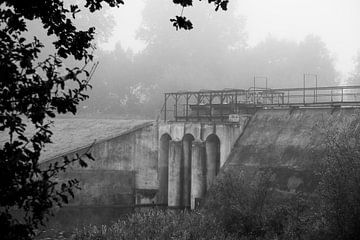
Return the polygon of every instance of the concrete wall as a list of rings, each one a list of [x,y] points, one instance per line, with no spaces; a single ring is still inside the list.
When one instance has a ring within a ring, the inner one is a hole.
[[[316,184],[312,171],[312,167],[324,155],[323,138],[321,127],[327,120],[332,120],[340,124],[345,120],[351,118],[354,113],[354,109],[315,109],[273,110],[260,110],[250,117],[243,117],[238,124],[168,122],[159,124],[151,123],[138,126],[118,136],[96,142],[90,150],[96,161],[88,161],[89,167],[81,168],[77,165],[71,166],[69,170],[60,176],[61,182],[75,177],[79,179],[82,190],[76,193],[76,199],[72,201],[72,205],[118,205],[145,204],[159,201],[159,197],[167,201],[168,181],[164,182],[164,186],[159,188],[159,177],[168,175],[168,165],[162,167],[158,153],[159,143],[162,136],[168,133],[168,141],[177,142],[182,140],[185,135],[191,134],[194,138],[185,153],[191,149],[196,156],[201,155],[200,160],[192,159],[193,164],[203,167],[202,155],[206,148],[206,139],[212,135],[216,135],[220,142],[220,167],[225,171],[233,169],[250,173],[254,170],[261,168],[272,168],[276,174],[279,188],[284,191],[294,191],[298,189],[312,190]],[[193,200],[203,195],[209,183],[196,185],[195,192],[191,192],[192,206],[195,204]],[[194,180],[189,185],[203,181],[205,173],[196,170],[188,172]],[[81,154],[89,150],[89,145],[66,154],[71,159],[75,153]],[[184,188],[186,200],[183,202],[189,202],[189,188]],[[43,163],[45,165],[63,159],[59,157]],[[175,167],[180,171],[187,168],[185,163],[182,167]],[[159,193],[162,188],[167,191],[163,193]]]
[[[206,191],[212,184],[219,172],[220,167],[224,164],[235,142],[239,137],[243,131],[248,121],[248,117],[244,116],[239,123],[206,123],[174,122],[160,123],[158,139],[160,149],[159,153],[158,172],[158,176],[159,188],[157,196],[158,203],[166,204],[170,207],[191,208],[198,206],[198,202],[202,200]]]
[[[249,173],[253,170],[261,168],[270,168],[276,173],[279,188],[284,191],[294,191],[298,189],[303,189],[311,191],[316,187],[317,181],[313,173],[314,167],[324,155],[324,142],[323,127],[327,125],[327,121],[333,121],[337,124],[341,125],[344,120],[352,118],[355,110],[353,109],[343,109],[330,108],[326,109],[260,110],[252,117],[246,129],[241,137],[236,143],[224,167],[225,171],[231,169],[245,170]]]
[[[214,134],[219,138],[220,142],[220,165],[222,166],[225,162],[228,157],[235,142],[241,134],[248,120],[248,117],[242,117],[240,122],[238,124],[214,123],[204,123],[182,122],[177,122],[159,123],[159,129],[158,140],[159,142],[162,135],[167,134],[175,141],[180,141],[186,134],[190,134],[197,140],[205,141],[209,135]]]
[[[95,161],[87,160],[88,168],[82,168],[77,164],[72,165],[69,170],[59,176],[61,180],[66,180],[77,177],[83,190],[76,192],[76,199],[70,203],[77,205],[125,205],[153,203],[158,188],[157,175],[157,129],[156,124],[149,123],[138,126],[116,137],[105,139],[95,143],[90,149],[91,154],[95,159]],[[67,155],[70,158],[74,157],[76,153],[82,154],[90,148],[86,147],[75,150]],[[62,156],[43,163],[48,164],[58,161],[62,161]]]

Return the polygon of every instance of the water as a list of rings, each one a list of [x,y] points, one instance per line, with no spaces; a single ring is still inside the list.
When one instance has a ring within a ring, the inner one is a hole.
[[[49,239],[70,239],[74,232],[75,228],[81,228],[88,225],[109,225],[121,218],[122,218],[133,211],[133,208],[116,207],[112,206],[106,207],[103,206],[99,207],[83,207],[75,206],[73,207],[66,207],[62,208],[56,212],[54,217],[50,217],[50,220],[38,235],[36,239],[40,240]]]

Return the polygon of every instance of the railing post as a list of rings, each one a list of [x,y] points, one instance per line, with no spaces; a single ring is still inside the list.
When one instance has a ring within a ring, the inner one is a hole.
[[[188,113],[189,99],[189,95],[187,92],[186,97],[186,121],[188,121]]]
[[[200,120],[200,105],[201,97],[200,92],[198,92],[197,99],[197,118],[199,122]]]
[[[256,95],[255,97],[256,93],[256,85],[255,80],[256,82],[256,77],[254,76],[253,84],[254,92],[254,104],[256,104]]]
[[[289,94],[290,96],[290,91],[288,90],[288,104],[290,104],[290,99],[289,98],[290,98]]]
[[[211,122],[212,120],[212,99],[213,101],[212,97],[212,93],[210,91],[209,101],[209,105],[210,109],[209,116]]]
[[[341,102],[343,102],[343,91],[344,89],[342,87],[341,91],[342,89]]]
[[[237,108],[238,102],[238,93],[239,92],[235,91],[235,105],[236,113],[238,110],[238,106]]]
[[[178,105],[178,94],[175,94],[175,100],[174,115],[175,120],[177,123],[178,118],[177,120]]]
[[[316,95],[315,93],[316,96],[315,99],[315,103],[317,103],[317,96],[318,92],[317,87],[318,89],[318,79],[316,74],[315,77],[315,81],[316,79],[315,85],[316,83],[315,90]]]
[[[166,117],[167,107],[167,94],[165,94],[164,97],[165,97],[164,104],[164,122],[166,122],[166,119],[167,115]]]
[[[220,111],[220,120],[222,123],[223,119],[223,99],[224,101],[223,96],[223,92],[221,92],[220,97],[220,108],[221,106]]]
[[[331,88],[331,103],[333,103],[333,90]]]
[[[305,99],[305,73],[303,76],[303,104],[305,105],[306,100]]]

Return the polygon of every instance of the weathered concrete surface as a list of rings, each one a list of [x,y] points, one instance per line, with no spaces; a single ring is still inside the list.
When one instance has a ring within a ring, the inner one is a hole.
[[[220,142],[220,166],[222,166],[225,162],[232,149],[233,145],[243,131],[244,127],[248,121],[248,117],[242,117],[240,122],[238,124],[214,123],[205,123],[183,122],[175,122],[159,123],[159,140],[164,134],[168,134],[172,140],[182,140],[185,135],[189,134],[193,136],[195,140],[200,140],[205,141],[209,135],[214,134],[219,138]]]
[[[158,165],[158,178],[159,186],[157,196],[157,203],[162,204],[167,204],[168,198],[168,181],[169,173],[168,175],[169,169],[169,146],[171,138],[169,135],[164,135],[160,138],[159,143],[159,147],[158,154],[159,152]]]
[[[182,175],[183,168],[181,168],[183,154],[182,153],[182,142],[180,141],[170,141],[169,152],[169,160],[168,193],[168,206],[173,207],[179,207],[182,205],[182,201],[183,180]]]
[[[321,131],[328,121],[333,121],[340,125],[343,121],[352,117],[354,113],[354,109],[339,109],[329,108],[326,109],[266,110],[259,110],[250,120],[243,134],[235,144],[233,150],[224,166],[224,170],[235,169],[248,171],[260,168],[270,168],[276,173],[278,185],[281,190],[288,191],[295,191],[298,189],[313,190],[316,184],[316,180],[312,174],[313,168],[324,155],[324,136]]]
[[[190,135],[186,135],[184,138],[182,145],[183,149],[183,159],[181,169],[182,167],[183,175],[183,191],[182,206],[188,208],[190,207],[191,189],[191,172],[192,166],[191,166],[192,146],[193,139]]]
[[[76,192],[76,197],[72,204],[77,205],[121,205],[144,204],[154,202],[158,187],[157,176],[157,158],[158,154],[157,147],[157,129],[156,124],[149,122],[148,123],[140,124],[121,133],[117,136],[97,141],[93,146],[89,145],[65,154],[70,158],[74,157],[76,153],[81,155],[87,151],[89,151],[95,159],[95,161],[87,160],[88,168],[82,168],[74,163],[64,174],[60,175],[60,179],[78,178],[83,190]],[[45,162],[44,164],[54,163],[56,161],[62,161],[62,156]]]
[[[52,138],[53,143],[46,144],[43,150],[40,158],[40,162],[55,158],[77,149],[81,149],[89,145],[95,141],[100,141],[118,136],[131,129],[142,124],[145,124],[150,121],[140,120],[105,119],[86,119],[73,117],[75,118],[59,118],[51,119],[54,123],[50,130],[53,132]],[[35,130],[34,126],[29,122],[24,121],[28,125],[24,134],[30,137],[34,134]],[[0,137],[0,147],[7,141],[9,141],[9,134],[1,132]]]
[[[192,158],[191,163],[192,167],[191,178],[191,209],[195,209],[197,204],[196,200],[200,200],[204,198],[206,191],[206,170],[205,146],[204,142],[198,141],[194,141],[192,144]]]
[[[71,205],[86,206],[104,206],[125,205],[129,206],[134,204],[134,190],[135,179],[134,172],[130,171],[122,170],[74,170],[65,172],[61,176],[61,181],[66,181],[75,178],[79,180],[81,191],[77,190],[75,194],[75,200],[71,201]]]

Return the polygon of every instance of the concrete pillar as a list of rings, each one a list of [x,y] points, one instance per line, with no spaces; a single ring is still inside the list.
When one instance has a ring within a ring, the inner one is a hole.
[[[192,136],[185,136],[183,140],[183,194],[182,203],[184,207],[188,208],[190,207],[191,189],[191,155],[192,149],[191,151],[193,138]]]
[[[216,138],[217,137],[209,137],[206,141],[206,162],[207,172],[206,170],[207,176],[207,190],[211,186],[219,170],[220,166],[220,154],[219,143]]]
[[[168,178],[169,172],[168,174],[169,156],[169,148],[170,136],[166,135],[165,135],[161,137],[160,141],[159,158],[158,165],[158,169],[159,191],[157,196],[157,200],[159,204],[167,204],[168,202]]]
[[[198,201],[202,201],[204,197],[206,192],[206,165],[205,150],[205,146],[204,142],[198,141],[193,141],[192,144],[192,148],[191,169],[192,167],[191,174],[191,209],[195,209],[197,206]]]
[[[169,152],[169,170],[168,197],[168,206],[171,207],[181,207],[182,203],[181,204],[182,196],[182,173],[181,169],[182,155],[182,142],[180,141],[170,141]]]

